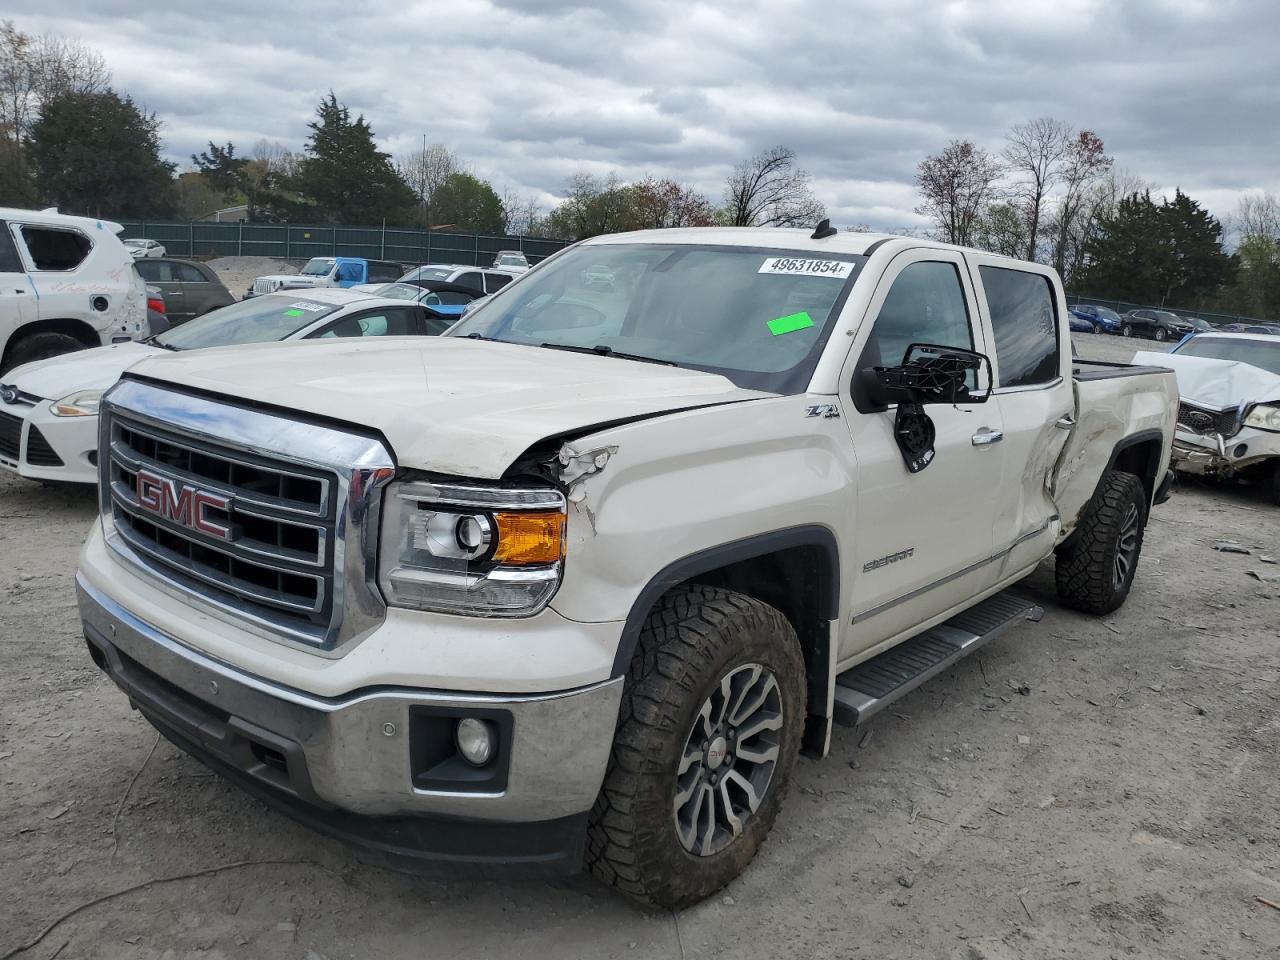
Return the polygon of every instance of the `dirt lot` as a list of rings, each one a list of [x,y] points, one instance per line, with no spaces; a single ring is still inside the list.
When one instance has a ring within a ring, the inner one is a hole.
[[[857,732],[840,731],[826,761],[802,761],[779,823],[760,857],[724,895],[680,915],[646,912],[584,878],[554,883],[436,884],[363,866],[342,848],[263,808],[157,737],[89,661],[79,634],[72,587],[76,551],[96,512],[92,494],[0,479],[0,652],[0,959],[27,943],[58,917],[104,896],[135,889],[75,912],[22,956],[77,958],[557,957],[918,958],[1258,958],[1280,951],[1280,911],[1254,898],[1280,903],[1280,819],[1277,815],[1280,733],[1280,584],[1251,579],[1262,552],[1280,558],[1280,511],[1249,490],[1187,486],[1153,515],[1135,590],[1125,608],[1103,622],[1057,608],[1048,564],[1027,585],[1048,610],[1043,623],[1014,630],[956,669],[932,681]],[[1078,344],[1083,355],[1123,360],[1132,348],[1124,341],[1085,335]],[[1216,538],[1234,538],[1254,550],[1250,556],[1214,552]]]

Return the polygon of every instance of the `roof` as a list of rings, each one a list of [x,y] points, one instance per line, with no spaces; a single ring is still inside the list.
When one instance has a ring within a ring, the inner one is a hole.
[[[76,216],[58,213],[55,208],[37,211],[28,209],[0,207],[0,220],[13,220],[29,223],[36,223],[54,226],[77,226],[84,230],[107,229],[116,235],[123,231],[123,226],[116,222],[97,218]]]
[[[735,227],[715,228],[702,227],[638,231],[600,236],[585,241],[584,245],[621,244],[639,242],[694,243],[706,245],[765,247],[802,250],[817,253],[836,253],[862,255],[874,244],[894,240],[907,241],[913,246],[926,246],[947,249],[964,249],[953,245],[890,234],[867,233],[844,231],[821,240],[812,239],[812,228]]]
[[[1260,340],[1266,342],[1270,342],[1280,339],[1280,333],[1269,333],[1235,332],[1215,330],[1213,331],[1204,331],[1196,334],[1196,339],[1209,338],[1252,340]]]
[[[363,300],[382,301],[403,306],[405,301],[375,296],[368,292],[336,287],[301,287],[303,288],[285,289],[262,296],[281,297],[293,299],[302,299],[339,306],[343,306]]]

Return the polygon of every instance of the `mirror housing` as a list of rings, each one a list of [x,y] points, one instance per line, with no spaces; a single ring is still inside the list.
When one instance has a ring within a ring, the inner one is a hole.
[[[992,371],[989,357],[970,349],[912,342],[906,349],[902,363],[896,366],[862,368],[856,372],[852,386],[855,408],[864,413],[885,411],[889,406],[911,401],[926,404],[984,403],[991,397]],[[970,389],[966,381],[970,372],[980,370],[985,365],[987,372],[987,386],[984,392],[976,393]]]

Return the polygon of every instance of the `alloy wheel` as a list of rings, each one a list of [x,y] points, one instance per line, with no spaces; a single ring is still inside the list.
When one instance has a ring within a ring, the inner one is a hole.
[[[759,808],[769,788],[778,759],[784,721],[781,692],[774,674],[756,662],[730,669],[702,705],[692,724],[678,765],[673,810],[677,835],[685,851],[696,856],[710,856],[726,848],[742,833],[747,823]]]
[[[1135,503],[1130,502],[1127,507],[1117,542],[1113,566],[1113,583],[1116,589],[1122,589],[1136,560],[1138,544],[1138,531],[1139,509]]]

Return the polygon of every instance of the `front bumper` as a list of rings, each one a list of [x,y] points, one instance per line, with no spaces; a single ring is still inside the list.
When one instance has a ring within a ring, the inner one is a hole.
[[[1172,467],[1184,473],[1228,478],[1259,465],[1268,460],[1280,457],[1280,434],[1246,427],[1227,439],[1218,434],[1199,434],[1180,427],[1176,430],[1171,453]]]
[[[501,696],[391,687],[370,688],[327,699],[255,677],[194,650],[134,616],[79,575],[77,584],[82,621],[92,656],[152,724],[177,745],[291,817],[359,848],[369,859],[420,872],[545,874],[571,872],[580,865],[587,814],[597,795],[611,747],[621,693],[621,679],[554,694]],[[495,777],[467,780],[466,771],[439,761],[440,725],[465,714],[492,717],[500,733]]]
[[[51,412],[52,400],[41,400],[33,406],[0,403],[0,429],[11,435],[16,427],[18,454],[16,458],[6,453],[12,447],[8,443],[0,451],[0,468],[30,479],[92,484],[97,482],[96,456],[98,418],[94,416],[76,417],[57,417]]]

